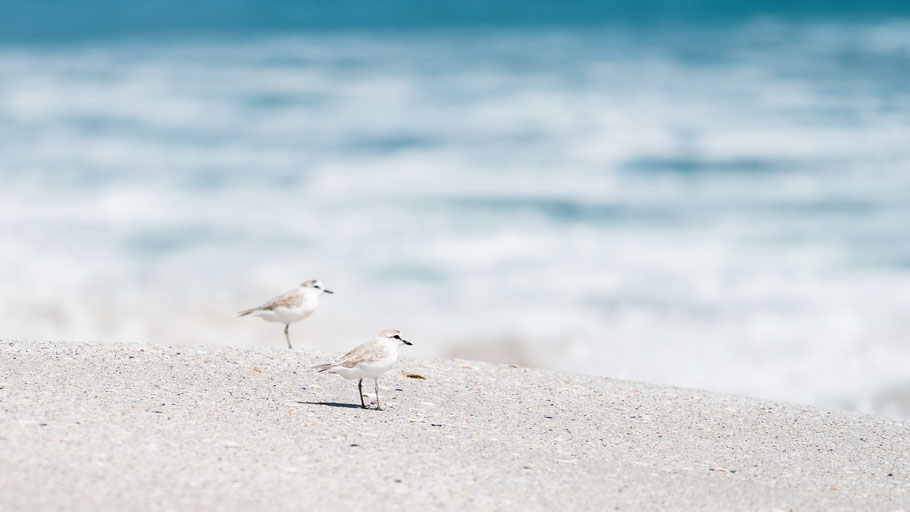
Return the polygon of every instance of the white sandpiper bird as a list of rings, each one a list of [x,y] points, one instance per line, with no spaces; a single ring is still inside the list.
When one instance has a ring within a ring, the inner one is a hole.
[[[284,331],[289,349],[293,347],[288,333],[290,324],[298,322],[310,316],[318,306],[320,296],[324,293],[334,294],[333,292],[324,288],[321,282],[317,280],[308,280],[293,290],[272,299],[261,306],[239,312],[239,316],[254,315],[267,321],[285,323]]]
[[[381,410],[379,399],[378,382],[378,377],[390,369],[398,361],[398,348],[401,344],[412,345],[412,343],[401,338],[400,331],[393,329],[388,329],[381,332],[371,340],[355,348],[343,356],[338,362],[313,366],[320,372],[337,374],[349,380],[358,379],[358,387],[362,408],[367,408],[363,400],[362,383],[363,378],[373,378],[376,395],[376,410]]]

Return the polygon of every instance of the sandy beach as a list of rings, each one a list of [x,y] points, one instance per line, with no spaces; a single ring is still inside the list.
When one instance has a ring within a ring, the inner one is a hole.
[[[910,508],[910,424],[892,419],[692,390],[479,362],[403,360],[380,380],[384,412],[359,409],[355,382],[307,370],[308,365],[329,361],[334,355],[300,350],[259,350],[196,346],[2,341],[0,349],[0,510],[281,510],[329,510],[344,507],[383,510],[463,509],[550,510],[897,510]]]

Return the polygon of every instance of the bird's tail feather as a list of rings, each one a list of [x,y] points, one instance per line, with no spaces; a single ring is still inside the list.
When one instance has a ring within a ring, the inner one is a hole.
[[[318,364],[320,365],[315,365],[310,367],[311,369],[315,369],[319,372],[323,372],[334,366],[334,364]]]
[[[250,309],[241,311],[238,313],[238,317],[242,317],[250,314],[256,311],[257,309],[258,308],[254,308]]]

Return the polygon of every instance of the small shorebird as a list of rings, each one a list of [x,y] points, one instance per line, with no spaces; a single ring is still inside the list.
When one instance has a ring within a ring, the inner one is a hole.
[[[371,340],[355,348],[343,356],[338,362],[313,366],[320,372],[337,374],[349,380],[358,379],[358,387],[362,408],[367,408],[363,400],[362,387],[362,379],[367,378],[373,378],[376,395],[376,410],[381,410],[379,399],[378,384],[378,377],[390,369],[398,361],[398,348],[401,344],[412,345],[412,343],[401,338],[400,331],[393,329],[388,329],[381,332]]]
[[[288,333],[290,324],[303,320],[312,314],[318,306],[319,298],[323,293],[334,293],[324,288],[321,282],[317,280],[308,280],[293,290],[272,299],[261,306],[239,312],[239,316],[254,315],[267,321],[285,323],[284,331],[289,349],[293,347]]]

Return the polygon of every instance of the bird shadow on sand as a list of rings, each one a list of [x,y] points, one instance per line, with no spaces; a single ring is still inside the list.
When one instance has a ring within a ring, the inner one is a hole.
[[[301,401],[296,402],[300,404],[311,405],[317,405],[333,407],[346,408],[353,408],[360,409],[361,407],[360,405],[348,403],[328,402],[317,402]]]

